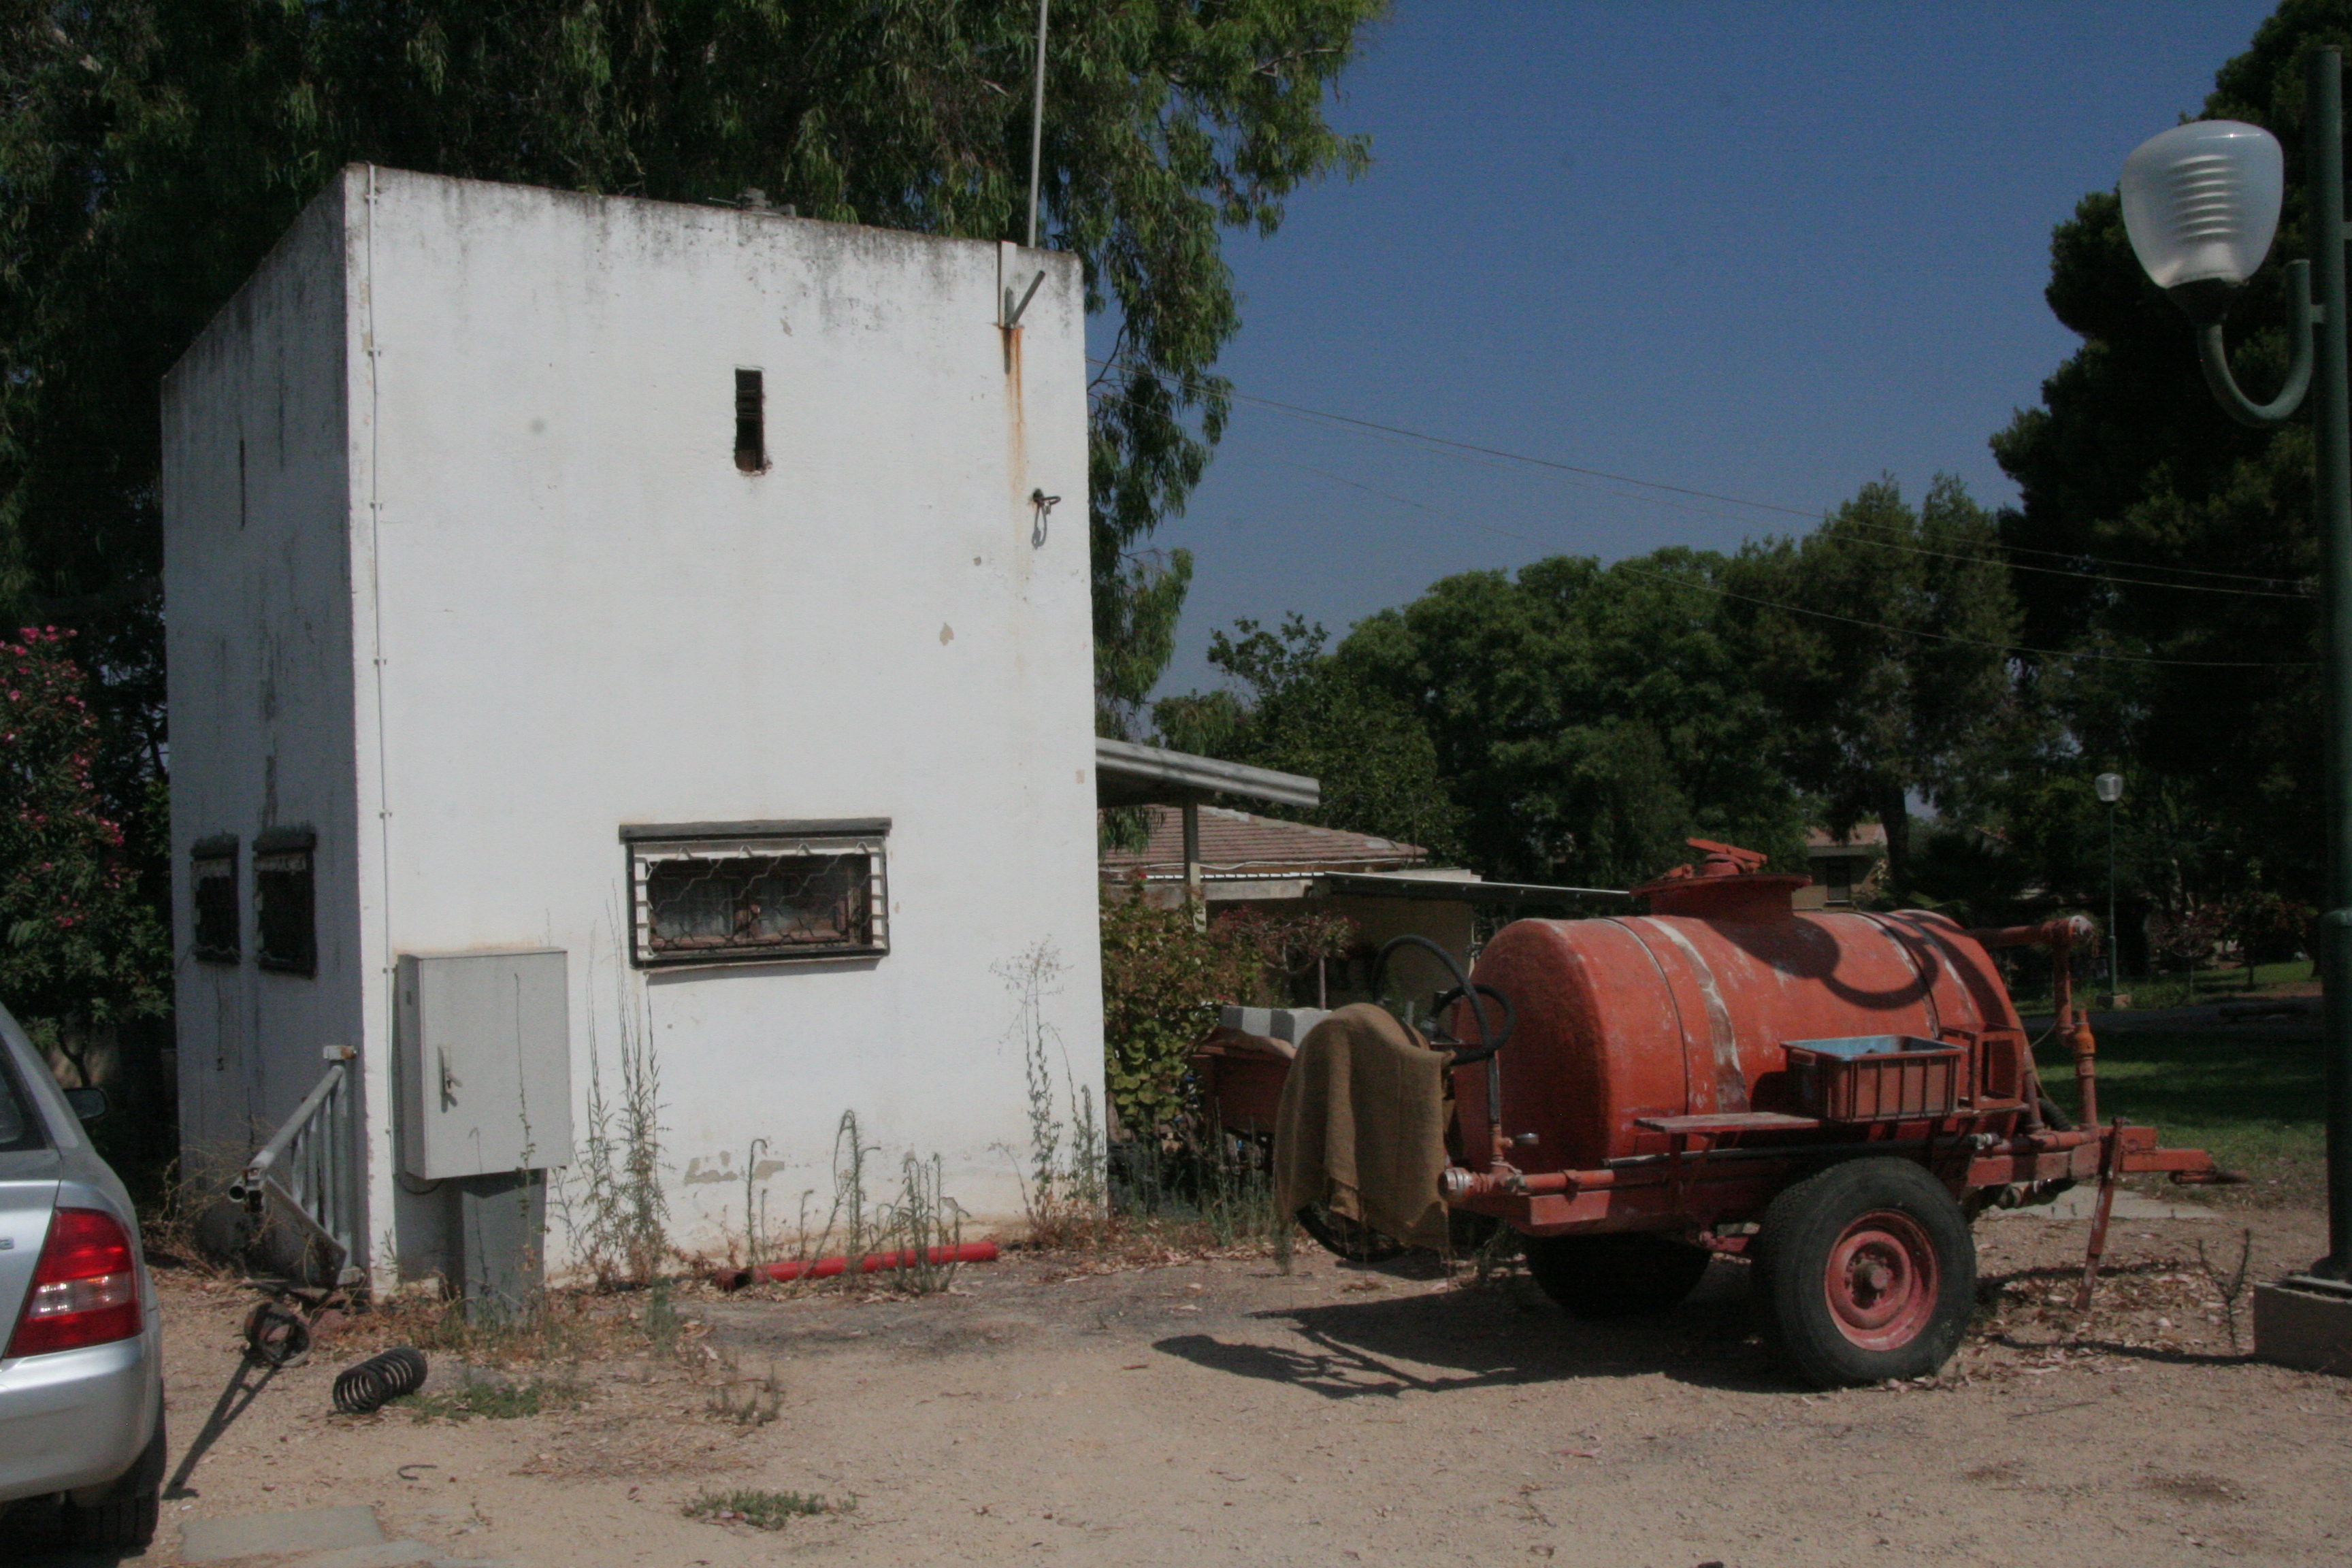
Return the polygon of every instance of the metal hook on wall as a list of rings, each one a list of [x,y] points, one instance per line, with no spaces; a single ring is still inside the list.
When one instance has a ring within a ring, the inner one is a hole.
[[[1042,548],[1047,538],[1051,510],[1062,499],[1057,496],[1048,496],[1039,489],[1033,490],[1030,502],[1035,511],[1032,538],[1033,548]]]

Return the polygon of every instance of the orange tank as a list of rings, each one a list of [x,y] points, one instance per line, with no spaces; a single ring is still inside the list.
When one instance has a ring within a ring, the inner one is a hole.
[[[2133,1171],[2212,1180],[2210,1156],[2158,1147],[2153,1128],[2073,1126],[2042,1094],[2027,1040],[1987,945],[2049,944],[2056,952],[2058,1033],[2074,1053],[2086,1123],[2095,1116],[2094,1040],[2072,1008],[2065,952],[2091,931],[2079,919],[1972,933],[1934,912],[1797,912],[1791,896],[1807,878],[1765,875],[1756,853],[1693,839],[1707,858],[1639,889],[1649,912],[1605,919],[1517,921],[1489,942],[1466,978],[1495,1032],[1492,1048],[1469,998],[1454,1003],[1436,1043],[1454,1052],[1453,1137],[1439,1194],[1454,1209],[1515,1228],[1536,1284],[1580,1317],[1639,1317],[1671,1311],[1723,1254],[1748,1258],[1782,1344],[1803,1376],[1824,1386],[1921,1375],[1940,1366],[1958,1343],[1974,1302],[1975,1257],[1968,1220],[1985,1205],[2024,1203],[2070,1183],[2095,1177],[2101,1184],[2078,1305],[2088,1301],[2116,1177]],[[1298,1218],[1326,1245],[1357,1258],[1395,1246],[1308,1194]],[[1281,1126],[1328,1124],[1303,1083],[1328,1074],[1289,1076],[1277,1119],[1276,1169],[1284,1167]],[[1298,1047],[1301,1055],[1351,1050],[1349,1030],[1318,1027]],[[1334,1204],[1354,1195],[1317,1177]]]
[[[1822,1077],[1853,1070],[1826,1051],[1806,1050],[1803,1041],[1902,1040],[1942,1069],[1935,1080],[1882,1102],[1847,1135],[1862,1141],[1915,1139],[1934,1121],[1965,1116],[1972,1131],[2008,1133],[2027,1108],[2026,1040],[2004,984],[1984,949],[1945,917],[1919,911],[1880,914],[1794,911],[1790,897],[1803,877],[1703,874],[1650,886],[1650,914],[1573,921],[1522,921],[1505,929],[1480,954],[1473,978],[1507,994],[1517,1010],[1517,1028],[1499,1057],[1503,1128],[1512,1163],[1524,1173],[1607,1168],[1611,1162],[1669,1152],[1670,1133],[1640,1123],[1665,1118],[1760,1112],[1820,1119],[1836,1088]],[[1468,1067],[1456,1073],[1465,1134],[1486,1124],[1486,1073]],[[1919,1052],[1927,1044],[1948,1047],[1958,1057]],[[1465,1008],[1455,1022],[1475,1036]],[[1483,1157],[1473,1134],[1465,1153]]]

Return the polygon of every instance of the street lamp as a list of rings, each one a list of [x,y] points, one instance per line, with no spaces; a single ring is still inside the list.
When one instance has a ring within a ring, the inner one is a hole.
[[[2116,999],[2120,994],[2120,946],[2116,915],[2116,885],[2115,845],[2116,806],[2123,793],[2124,781],[2121,775],[2114,773],[2101,773],[2095,777],[2095,789],[2098,799],[2108,805],[2109,919],[2107,924],[2108,964],[2110,985],[2110,1005],[2121,1005]]]
[[[2260,428],[2281,424],[2296,411],[2315,382],[2315,500],[2321,534],[2326,621],[2327,903],[2319,939],[2327,1067],[2326,1130],[2329,1254],[2311,1270],[2320,1282],[2352,1279],[2352,376],[2347,376],[2347,295],[2342,70],[2338,49],[2315,49],[2307,59],[2306,201],[2313,261],[2289,264],[2295,357],[2284,388],[2268,405],[2252,404],[2237,386],[2229,366],[2221,323],[2232,296],[2260,263],[2276,230],[2284,161],[2277,142],[2261,128],[2229,121],[2179,126],[2145,142],[2126,160],[2120,189],[2132,246],[2152,279],[2167,289],[2197,328],[2200,363],[2210,388],[2232,418]]]

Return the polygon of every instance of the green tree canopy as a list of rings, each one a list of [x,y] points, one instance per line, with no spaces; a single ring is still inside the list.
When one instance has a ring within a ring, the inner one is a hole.
[[[1208,658],[1234,682],[1226,690],[1163,699],[1154,706],[1154,723],[1166,742],[1176,748],[1318,778],[1322,787],[1320,806],[1293,815],[1319,825],[1388,837],[1422,847],[1442,862],[1460,854],[1461,812],[1439,777],[1436,751],[1426,728],[1408,703],[1381,685],[1361,660],[1326,654],[1327,631],[1294,614],[1271,631],[1251,619],[1238,620],[1234,634],[1213,632]]]
[[[2188,322],[2137,267],[2112,190],[2088,194],[2053,235],[2049,306],[2084,344],[2044,382],[2041,406],[2021,410],[1991,444],[2022,499],[2000,519],[2028,647],[2072,656],[2024,658],[2020,676],[2059,725],[2047,762],[2082,775],[2127,760],[2151,782],[2161,780],[2188,839],[2212,847],[2204,862],[2229,879],[2261,873],[2303,897],[2315,894],[2319,871],[2318,606],[2307,423],[2264,433],[2226,419],[2203,384]],[[2282,262],[2307,253],[2302,191],[2305,56],[2320,44],[2352,45],[2352,5],[2344,0],[2287,0],[2259,30],[2249,49],[2221,67],[2202,113],[2263,124],[2286,149],[2288,193],[2273,257],[2237,300],[2229,327],[2239,379],[2260,397],[2282,382],[2290,354]]]
[[[1760,692],[1780,718],[1780,755],[1785,776],[1820,802],[1824,826],[1842,836],[1868,816],[1885,827],[1891,885],[1899,893],[1909,889],[1909,800],[1916,795],[1950,812],[1986,795],[2012,734],[2010,654],[2017,617],[1991,518],[1949,476],[1938,478],[1915,510],[1891,479],[1869,485],[1802,539],[1752,543],[1731,565],[1727,577],[1740,594],[1726,609],[1744,628]]]
[[[1801,866],[1805,807],[1778,765],[1777,721],[1752,677],[1740,627],[1725,616],[1724,558],[1708,552],[1673,549],[1605,566],[1589,558],[1552,557],[1518,571],[1466,574],[1439,581],[1414,603],[1360,622],[1335,657],[1409,705],[1427,728],[1446,787],[1462,813],[1469,863],[1489,875],[1524,880],[1626,888],[1691,857],[1682,840],[1694,835],[1738,841]]]

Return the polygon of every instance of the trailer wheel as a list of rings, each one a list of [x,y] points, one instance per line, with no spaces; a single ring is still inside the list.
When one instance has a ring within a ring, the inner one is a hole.
[[[1406,1245],[1370,1226],[1318,1205],[1309,1205],[1299,1209],[1296,1218],[1311,1237],[1329,1252],[1347,1261],[1361,1264],[1376,1264],[1392,1260],[1409,1250]]]
[[[1916,1163],[1892,1158],[1870,1158],[1839,1164],[1783,1190],[1767,1209],[1756,1242],[1757,1285],[1787,1352],[1803,1377],[1823,1388],[1927,1375],[1938,1369],[1956,1349],[1973,1306],[1976,1257],[1965,1217],[1947,1188]]]
[[[1531,1277],[1549,1297],[1569,1313],[1581,1320],[1595,1321],[1662,1316],[1689,1296],[1706,1272],[1712,1255],[1707,1250],[1652,1233],[1630,1232],[1591,1236],[1525,1237],[1523,1247]]]

